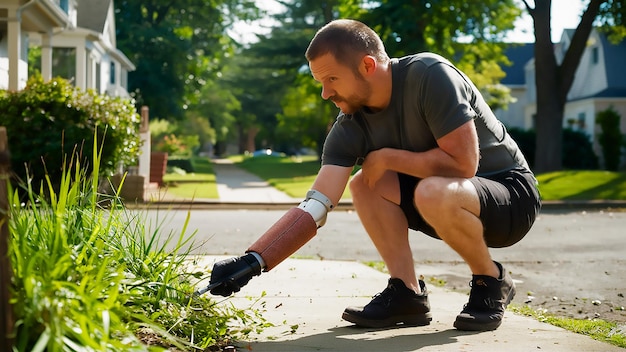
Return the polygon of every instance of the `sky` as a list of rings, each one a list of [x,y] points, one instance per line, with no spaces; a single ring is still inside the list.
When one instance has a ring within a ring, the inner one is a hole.
[[[551,23],[552,35],[552,42],[559,42],[564,28],[574,28],[578,25],[582,11],[588,1],[578,0],[552,0]],[[237,24],[231,35],[244,42],[249,42],[254,41],[254,33],[260,33],[265,34],[269,32],[267,28],[272,22],[268,18],[251,24],[241,23]],[[507,37],[507,41],[514,42],[534,42],[533,24],[531,19],[524,8],[523,15],[516,23],[516,28],[512,34]],[[273,0],[257,0],[258,7],[271,12],[277,12],[281,11],[282,6]],[[534,0],[529,0],[529,5],[534,6]],[[524,5],[519,1],[521,9]]]
[[[580,20],[580,16],[588,1],[576,0],[552,0],[551,19],[551,36],[553,42],[559,42],[564,28],[576,28]],[[516,28],[513,34],[509,36],[508,40],[512,42],[534,42],[533,24],[532,19],[524,7],[523,15],[516,23]],[[534,1],[530,0],[529,4],[534,7]]]

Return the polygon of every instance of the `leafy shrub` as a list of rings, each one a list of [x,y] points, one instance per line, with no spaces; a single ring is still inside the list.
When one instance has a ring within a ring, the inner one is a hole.
[[[187,158],[183,159],[172,159],[168,158],[167,163],[167,167],[170,168],[178,168],[183,170],[188,173],[193,173],[194,171],[193,163],[192,163],[191,159]]]
[[[118,164],[135,165],[140,146],[138,130],[140,119],[131,100],[97,94],[93,91],[82,91],[72,86],[68,81],[58,78],[44,84],[40,76],[33,76],[23,91],[15,92],[0,91],[0,124],[6,126],[12,158],[12,169],[20,179],[25,180],[30,177],[37,186],[48,175],[56,189],[62,176],[62,164],[66,155],[78,155],[77,162],[82,163],[88,174],[91,167],[88,162],[92,154],[94,136],[102,141],[100,172],[104,175],[112,175]]]
[[[169,156],[186,157],[191,157],[201,145],[200,137],[204,134],[201,127],[197,124],[193,124],[194,118],[190,118],[191,122],[185,124],[158,119],[150,122],[150,130],[152,146],[152,151],[166,152]]]
[[[572,129],[567,128],[563,130],[563,166],[565,169],[578,170],[594,170],[599,168],[598,158],[594,151],[589,135],[581,131],[577,131]]]
[[[607,109],[598,113],[596,117],[596,123],[599,124],[601,128],[601,132],[598,140],[602,150],[605,169],[611,171],[618,171],[621,157],[622,142],[623,138],[620,128],[620,121],[621,117],[617,111],[612,107]]]
[[[595,154],[590,140],[588,135],[581,131],[576,131],[569,128],[563,129],[563,147],[562,145],[563,168],[568,169],[582,169],[593,170],[598,168],[598,160]],[[517,128],[510,128],[509,132],[511,136],[518,144],[532,169],[534,163],[534,159],[536,148],[536,134],[534,130],[524,130]]]
[[[103,209],[98,189],[98,177],[87,177],[85,171],[70,159],[68,170],[63,167],[58,192],[45,197],[33,191],[32,184],[21,185],[28,190],[29,201],[23,204],[14,196],[10,199],[9,244],[13,275],[11,291],[16,323],[14,351],[157,351],[149,346],[173,347],[187,351],[203,350],[259,330],[267,325],[257,312],[217,306],[208,296],[192,297],[193,282],[206,274],[190,271],[191,258],[187,257],[192,245],[185,233],[186,223],[179,234],[162,235],[159,230],[146,227],[150,223],[142,213],[125,209],[116,197],[109,199],[109,209]],[[94,157],[94,176],[99,172],[98,158]]]

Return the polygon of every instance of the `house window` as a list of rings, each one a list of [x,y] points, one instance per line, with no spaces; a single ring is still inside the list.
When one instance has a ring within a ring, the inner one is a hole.
[[[110,82],[111,84],[115,84],[115,63],[113,62],[111,62],[110,67]]]
[[[599,58],[599,50],[597,46],[592,48],[591,55],[592,56],[591,61],[592,65],[594,65],[598,64]]]
[[[69,13],[69,0],[60,0],[59,3],[60,8],[67,14]]]
[[[577,122],[578,128],[582,130],[586,128],[586,114],[583,112],[582,112],[578,114],[578,120]]]
[[[55,77],[60,77],[74,82],[76,75],[76,49],[72,48],[54,47],[52,55],[52,75]]]

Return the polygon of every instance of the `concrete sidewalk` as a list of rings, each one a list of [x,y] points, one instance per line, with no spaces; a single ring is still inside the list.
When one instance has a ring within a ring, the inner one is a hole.
[[[387,275],[358,262],[288,259],[271,271],[255,278],[238,293],[219,303],[226,305],[232,304],[240,308],[254,307],[262,312],[263,319],[275,326],[266,329],[259,335],[252,335],[250,341],[239,343],[238,351],[273,352],[337,351],[348,352],[474,351],[508,351],[512,352],[545,351],[563,352],[580,351],[625,351],[620,348],[523,316],[507,311],[502,325],[496,331],[482,332],[465,332],[454,329],[452,325],[456,316],[467,301],[467,295],[449,291],[427,283],[433,320],[429,326],[386,329],[371,329],[357,328],[340,318],[344,308],[350,305],[365,305],[376,292],[371,290],[383,289],[388,279]],[[198,264],[202,267],[211,268],[214,262],[227,257],[207,256]]]
[[[262,310],[264,319],[275,325],[238,348],[242,351],[247,350],[263,352],[338,351],[348,352],[391,351],[547,351],[623,351],[623,349],[522,316],[507,312],[501,327],[495,331],[485,332],[465,332],[454,329],[452,325],[456,316],[467,301],[466,295],[441,288],[427,282],[433,317],[431,325],[424,327],[412,327],[388,329],[360,329],[340,318],[344,308],[350,305],[363,305],[386,286],[389,276],[358,262],[293,259],[288,259],[276,268],[254,279],[238,293],[220,304],[232,304],[241,308],[249,307],[254,301],[259,300],[255,307]],[[223,161],[215,161],[214,168],[216,173],[220,200],[230,204],[267,204],[276,202],[288,205],[297,204],[301,199],[294,199],[275,189],[259,178]],[[226,257],[206,256],[198,264],[206,270],[210,269],[215,261]]]

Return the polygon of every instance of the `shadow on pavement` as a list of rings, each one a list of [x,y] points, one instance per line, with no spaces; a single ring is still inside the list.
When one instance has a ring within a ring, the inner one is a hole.
[[[431,346],[433,351],[440,350],[435,346],[440,346],[459,343],[457,337],[476,334],[480,332],[467,332],[454,329],[438,330],[427,327],[417,327],[382,329],[365,329],[350,326],[332,328],[318,334],[308,335],[288,340],[255,342],[250,343],[251,351],[289,351],[293,352],[308,351],[344,351],[367,352],[371,351],[402,352],[417,351]],[[328,346],[323,348],[319,346]]]

